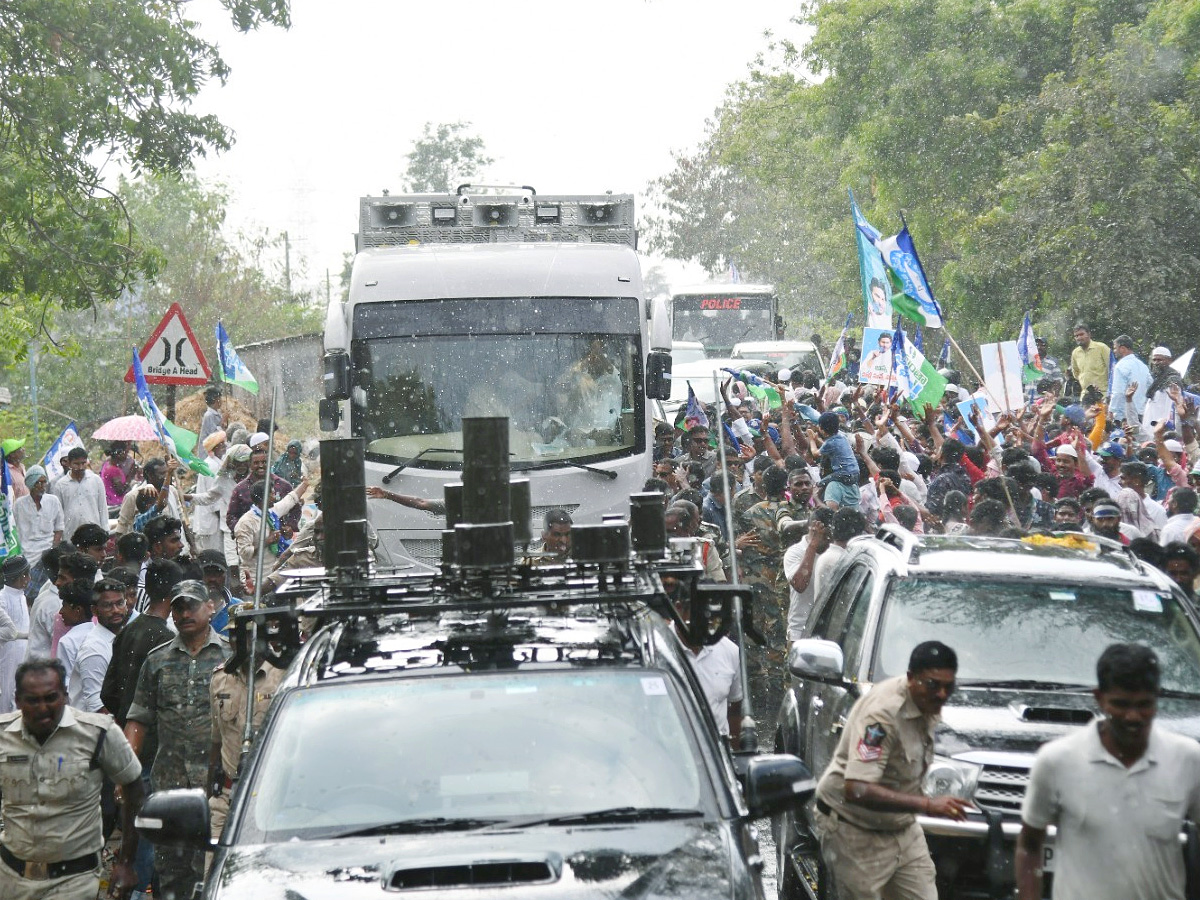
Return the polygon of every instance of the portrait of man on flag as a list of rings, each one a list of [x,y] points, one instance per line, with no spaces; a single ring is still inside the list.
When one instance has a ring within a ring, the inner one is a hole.
[[[866,328],[863,333],[862,356],[859,368],[859,382],[887,386],[892,379],[893,357],[893,335],[890,329]]]

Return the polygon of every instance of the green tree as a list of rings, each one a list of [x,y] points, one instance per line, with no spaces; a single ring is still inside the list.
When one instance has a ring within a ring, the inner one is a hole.
[[[199,38],[182,2],[148,3],[143,0],[8,0],[0,5],[0,304],[6,308],[0,333],[0,363],[22,354],[26,340],[45,327],[54,308],[79,309],[114,300],[136,282],[154,276],[162,259],[138,237],[120,191],[107,188],[103,172],[116,164],[137,173],[179,173],[187,170],[197,155],[229,148],[233,135],[213,116],[188,112],[188,103],[209,80],[224,81],[230,72],[214,45]],[[266,23],[289,26],[288,0],[220,0],[238,28],[247,31]]]
[[[460,184],[480,176],[483,170],[495,161],[486,154],[483,138],[468,132],[471,123],[460,121],[452,123],[425,123],[421,137],[415,140],[407,157],[407,165],[404,175],[405,190],[412,193],[435,192],[442,193],[452,191]]]
[[[39,402],[76,420],[82,425],[99,422],[132,410],[132,390],[122,382],[134,345],[140,347],[173,302],[179,302],[211,367],[215,362],[215,324],[221,318],[235,343],[241,344],[320,330],[323,313],[306,297],[289,298],[279,273],[266,273],[261,257],[267,249],[276,257],[281,252],[277,241],[262,235],[227,235],[225,221],[228,199],[222,187],[203,185],[192,176],[147,178],[119,185],[132,221],[145,246],[161,260],[155,281],[137,284],[98,316],[91,310],[67,310],[60,313],[57,331],[69,336],[57,354],[43,356],[38,366]],[[22,366],[1,377],[16,398],[27,400],[27,372]]]
[[[651,245],[675,256],[698,260],[716,272],[730,255],[757,278],[781,284],[799,312],[862,308],[846,191],[851,187],[874,225],[894,233],[903,209],[949,321],[959,339],[1013,337],[1024,309],[1035,307],[1037,321],[1067,322],[1078,314],[1094,320],[1108,333],[1123,329],[1148,340],[1164,316],[1195,311],[1200,258],[1195,220],[1200,204],[1195,159],[1200,130],[1200,1],[1183,0],[1131,3],[1120,0],[816,0],[802,4],[800,21],[815,30],[808,45],[772,47],[747,80],[731,88],[697,151],[679,156],[674,170],[653,184],[665,214],[650,223]],[[1182,327],[1185,346],[1200,340],[1200,321],[1188,314]]]

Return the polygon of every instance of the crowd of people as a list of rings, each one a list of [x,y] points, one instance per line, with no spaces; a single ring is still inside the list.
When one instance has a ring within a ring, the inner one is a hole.
[[[124,815],[152,789],[200,788],[210,795],[215,830],[219,832],[242,745],[247,675],[245,627],[233,614],[238,603],[253,596],[260,571],[266,600],[289,568],[320,564],[323,537],[318,468],[297,440],[275,453],[268,423],[239,424],[222,411],[222,391],[210,387],[198,445],[211,472],[185,487],[185,471],[174,457],[145,459],[139,466],[124,441],[108,444],[98,474],[86,449],[72,448],[51,474],[42,465],[25,466],[23,439],[11,437],[2,444],[14,494],[13,519],[22,551],[3,560],[0,599],[0,747],[21,764],[0,768],[5,830],[0,850],[0,897],[94,897],[101,864],[96,849],[113,832],[122,809],[121,848],[110,874],[117,895],[152,889],[155,896],[189,898],[203,877],[204,855],[139,843]],[[286,642],[267,640],[256,678],[256,721],[264,713],[289,659]],[[268,521],[260,560],[260,526],[265,493]],[[117,804],[117,785],[127,801]]]
[[[127,444],[110,443],[98,474],[84,449],[72,449],[53,472],[25,463],[19,436],[2,442],[14,497],[13,518],[24,553],[4,560],[0,596],[0,740],[29,765],[0,770],[6,825],[0,896],[28,896],[46,865],[57,866],[51,880],[90,879],[97,873],[96,838],[116,827],[115,785],[135,804],[149,788],[198,787],[210,794],[218,826],[241,739],[238,719],[247,680],[232,606],[256,590],[271,591],[289,567],[320,565],[323,528],[319,505],[319,473],[299,440],[275,453],[267,427],[229,422],[218,389],[209,389],[198,445],[213,472],[188,485],[175,458],[134,459]],[[1166,347],[1153,347],[1145,364],[1127,335],[1102,345],[1080,324],[1069,366],[1045,356],[1024,408],[999,411],[985,388],[951,369],[942,370],[950,386],[940,404],[911,409],[885,386],[858,384],[852,366],[825,382],[808,372],[754,380],[730,377],[718,402],[655,427],[653,472],[643,489],[664,495],[667,535],[695,539],[706,581],[726,581],[733,565],[754,594],[746,648],[756,711],[771,716],[786,684],[785,653],[851,539],[885,525],[915,533],[1018,536],[1075,532],[1117,542],[1164,571],[1192,598],[1200,568],[1198,386],[1186,386]],[[97,813],[65,844],[10,840],[6,830],[38,815],[38,782],[57,756],[59,764],[109,730],[108,715],[118,729],[78,787],[97,797]],[[203,855],[139,845],[125,829],[112,880],[121,892],[154,885],[159,896],[189,896],[203,876]],[[689,647],[721,732],[736,740],[739,723],[738,647],[726,639],[711,647]],[[553,563],[569,556],[572,521],[565,509],[551,509],[529,561]],[[268,703],[287,661],[279,643],[255,675]],[[367,496],[438,512],[440,504],[371,487]],[[268,519],[262,559],[259,538],[264,497]]]
[[[728,379],[719,402],[655,427],[654,474],[644,487],[667,496],[670,535],[700,537],[707,578],[725,581],[735,554],[741,580],[755,589],[754,627],[747,655],[758,710],[774,711],[785,681],[784,658],[789,639],[797,637],[822,583],[854,536],[887,524],[916,533],[1013,536],[1075,532],[1113,540],[1164,571],[1192,598],[1200,571],[1200,519],[1196,516],[1200,471],[1197,419],[1200,385],[1186,386],[1166,346],[1153,347],[1144,363],[1128,335],[1114,337],[1111,352],[1082,322],[1074,328],[1075,347],[1065,367],[1043,351],[1041,374],[1028,384],[1027,403],[1021,409],[986,411],[1000,405],[983,386],[951,368],[940,372],[950,382],[940,404],[913,410],[883,386],[858,383],[852,366],[824,383],[806,371],[781,379]],[[759,388],[778,394],[778,403]]]

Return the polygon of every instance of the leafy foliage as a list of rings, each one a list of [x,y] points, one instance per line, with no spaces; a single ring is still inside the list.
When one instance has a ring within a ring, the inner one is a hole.
[[[651,186],[663,214],[649,228],[654,248],[719,270],[733,257],[745,275],[779,284],[791,315],[821,316],[827,331],[837,330],[838,310],[861,308],[847,190],[852,187],[867,217],[883,231],[897,231],[903,209],[952,329],[959,338],[1013,338],[1024,310],[1035,309],[1035,321],[1062,326],[1052,338],[1064,350],[1071,320],[1093,319],[1101,336],[1128,330],[1142,344],[1169,336],[1182,349],[1200,342],[1197,285],[1200,281],[1200,189],[1196,170],[1200,115],[1200,0],[811,0],[802,5],[799,20],[815,30],[804,48],[774,44],[746,81],[731,88],[699,150],[676,157],[676,168]]]
[[[207,81],[224,81],[230,72],[215,47],[196,36],[185,2],[146,2],[142,0],[6,0],[0,6],[0,304],[5,307],[5,326],[0,331],[0,354],[19,355],[24,351],[18,342],[42,329],[52,308],[82,309],[115,299],[134,282],[155,276],[162,258],[137,235],[122,195],[105,187],[104,170],[114,163],[137,173],[182,173],[196,156],[230,147],[233,135],[213,116],[190,113],[186,106]],[[265,23],[289,26],[288,0],[220,0],[238,28],[249,31]]]
[[[494,160],[486,155],[483,138],[468,132],[470,122],[459,121],[452,123],[426,123],[420,138],[416,139],[409,154],[405,176],[405,191],[414,193],[429,192],[445,193],[453,191],[458,185],[480,175]]]
[[[215,324],[220,317],[236,344],[319,331],[324,313],[310,297],[289,297],[279,271],[270,271],[264,256],[278,259],[282,252],[277,242],[260,235],[227,236],[223,227],[228,199],[223,189],[203,185],[192,176],[144,179],[119,185],[133,223],[147,249],[161,261],[155,281],[137,285],[98,315],[89,309],[60,312],[55,331],[67,337],[58,353],[43,355],[38,365],[39,403],[79,422],[82,426],[135,410],[132,391],[123,381],[133,346],[141,347],[172,302],[179,302],[211,367],[215,364]],[[18,400],[27,398],[27,370],[23,365],[0,376]]]

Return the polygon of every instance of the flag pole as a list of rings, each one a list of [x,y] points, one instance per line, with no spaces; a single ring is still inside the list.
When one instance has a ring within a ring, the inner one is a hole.
[[[1004,406],[1000,404],[987,386],[985,381],[973,364],[958,344],[943,322],[943,331],[954,349],[958,352],[980,384],[989,398],[996,404],[999,409],[1004,410]],[[1011,512],[1019,527],[1020,519],[1016,509],[1014,501],[1008,486],[1007,478],[1001,470],[1001,483]]]

